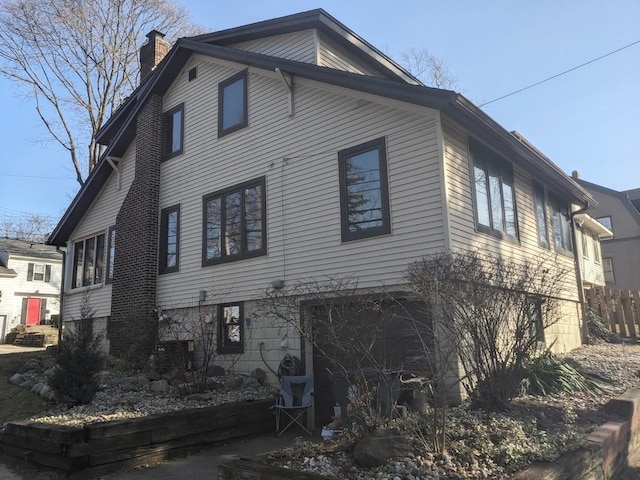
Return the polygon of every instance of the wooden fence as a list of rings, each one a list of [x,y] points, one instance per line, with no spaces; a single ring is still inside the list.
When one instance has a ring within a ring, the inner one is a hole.
[[[618,290],[612,290],[608,288],[597,287],[585,291],[587,303],[605,322],[613,332],[623,337],[630,337],[634,338],[640,336],[640,291]]]

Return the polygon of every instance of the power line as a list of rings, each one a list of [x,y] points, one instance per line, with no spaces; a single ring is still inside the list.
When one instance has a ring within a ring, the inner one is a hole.
[[[63,177],[41,176],[34,176],[26,175],[12,174],[0,173],[0,176],[15,177],[22,178],[43,179],[47,179],[47,180],[51,179],[70,180],[73,178],[71,177]]]
[[[481,107],[485,106],[516,94],[534,87],[551,80],[583,67],[607,57],[637,44],[640,43],[640,40],[638,40],[622,47],[591,60],[545,79],[515,91],[479,105],[477,106]]]

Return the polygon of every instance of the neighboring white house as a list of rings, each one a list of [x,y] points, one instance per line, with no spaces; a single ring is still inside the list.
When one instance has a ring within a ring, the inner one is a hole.
[[[0,343],[4,341],[5,335],[14,327],[19,324],[32,325],[50,321],[53,315],[59,315],[59,302],[62,274],[62,255],[52,246],[12,239],[0,238]]]

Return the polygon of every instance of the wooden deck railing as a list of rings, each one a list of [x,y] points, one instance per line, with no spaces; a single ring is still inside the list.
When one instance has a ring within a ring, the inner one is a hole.
[[[608,288],[599,287],[585,290],[585,296],[588,304],[605,322],[613,332],[623,337],[637,337],[640,333],[640,291],[618,290],[612,290]]]

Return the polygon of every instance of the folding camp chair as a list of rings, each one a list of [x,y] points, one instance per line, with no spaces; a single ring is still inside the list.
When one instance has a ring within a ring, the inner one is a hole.
[[[307,419],[304,414],[308,411],[313,408],[313,397],[314,387],[313,376],[283,376],[281,379],[281,391],[276,401],[275,407],[276,411],[276,432],[280,435],[295,423],[311,435],[311,431],[306,426],[303,422]],[[281,428],[281,417],[287,425]]]

